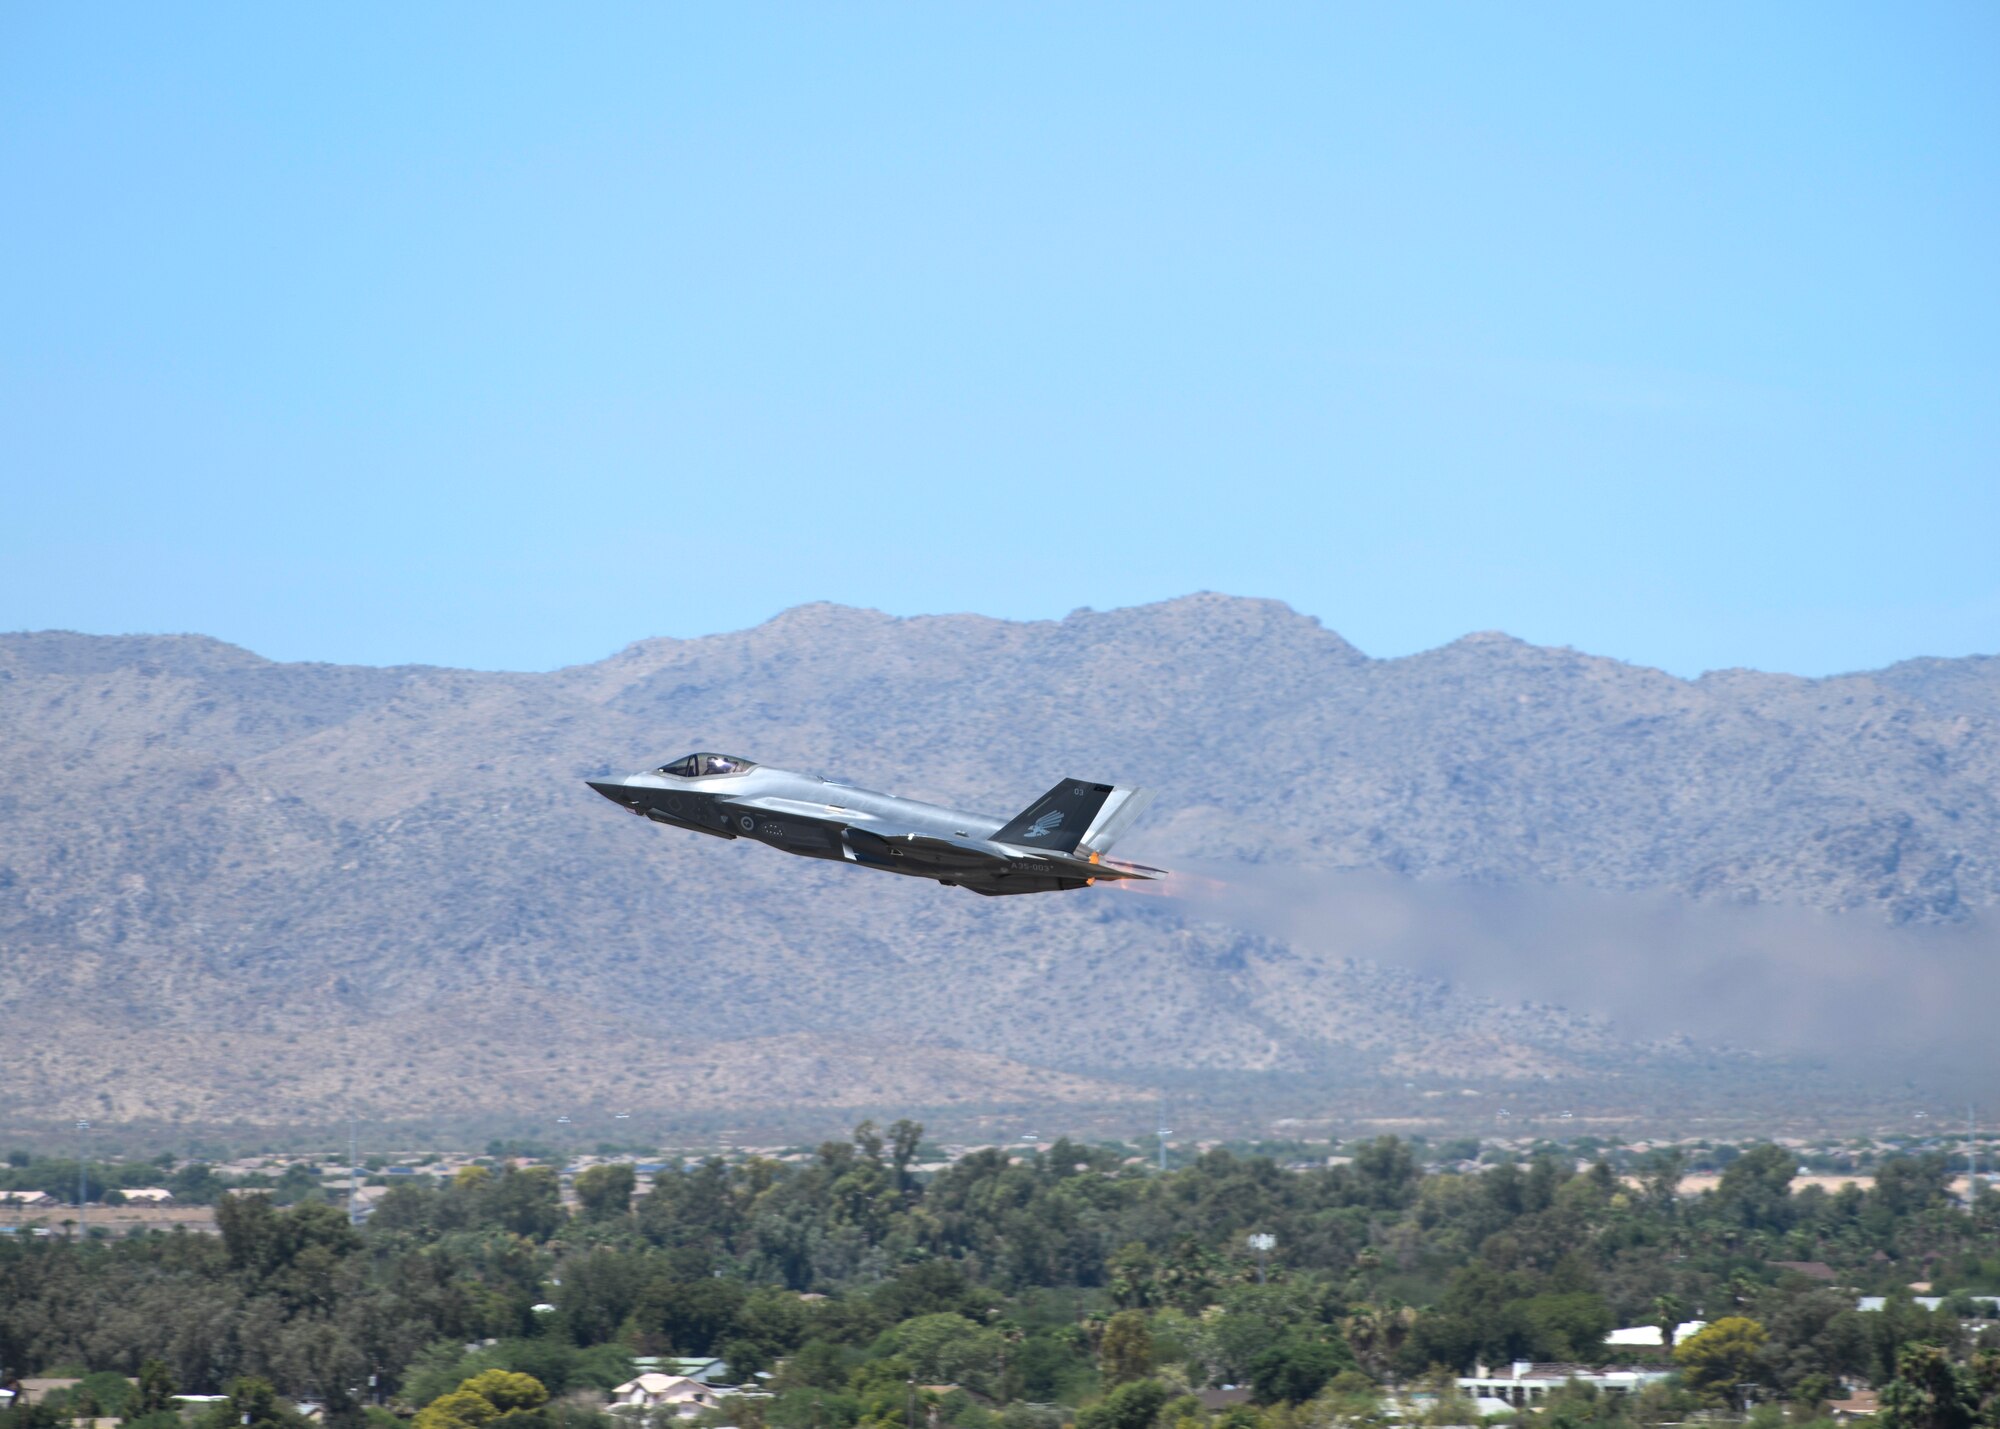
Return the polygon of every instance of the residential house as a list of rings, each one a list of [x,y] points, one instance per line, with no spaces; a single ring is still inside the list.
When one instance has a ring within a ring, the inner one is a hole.
[[[683,1418],[690,1418],[704,1410],[716,1407],[720,1399],[713,1387],[682,1375],[647,1372],[614,1388],[610,1409],[612,1413],[635,1414],[658,1410],[668,1410]]]
[[[1843,1398],[1831,1401],[1827,1406],[1828,1412],[1837,1423],[1846,1423],[1856,1419],[1871,1419],[1880,1411],[1879,1394],[1874,1389],[1856,1387],[1848,1391]]]

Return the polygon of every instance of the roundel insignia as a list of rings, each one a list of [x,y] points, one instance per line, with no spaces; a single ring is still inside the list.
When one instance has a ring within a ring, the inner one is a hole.
[[[684,810],[684,799],[678,795],[671,795],[667,801],[667,806],[670,813],[679,814]]]
[[[1073,787],[1072,794],[1076,797],[1080,797],[1084,794],[1084,790],[1080,787]]]
[[[745,833],[755,831],[755,818],[749,814],[742,814],[738,820],[739,826]]]

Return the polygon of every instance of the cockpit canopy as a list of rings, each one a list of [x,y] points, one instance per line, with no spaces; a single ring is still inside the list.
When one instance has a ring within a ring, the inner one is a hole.
[[[690,778],[743,773],[754,767],[753,762],[743,758],[713,753],[694,753],[660,767],[656,772],[662,775]]]

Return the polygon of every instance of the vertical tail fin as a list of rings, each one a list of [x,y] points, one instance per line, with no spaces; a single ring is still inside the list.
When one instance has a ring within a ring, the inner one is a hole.
[[[1066,778],[1021,812],[993,836],[996,841],[1066,854],[1073,852],[1110,795],[1116,791],[1111,786]]]
[[[996,841],[1059,853],[1104,853],[1152,801],[1152,791],[1067,779],[1052,788],[993,836]]]

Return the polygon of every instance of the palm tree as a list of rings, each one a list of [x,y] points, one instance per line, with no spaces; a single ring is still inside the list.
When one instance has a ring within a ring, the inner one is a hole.
[[[1380,1379],[1386,1377],[1415,1322],[1415,1311],[1396,1304],[1363,1304],[1341,1322],[1341,1328],[1349,1345],[1364,1368],[1374,1377]]]
[[[1670,1353],[1674,1347],[1675,1333],[1684,1312],[1684,1305],[1671,1293],[1662,1293],[1652,1301],[1653,1323],[1660,1328],[1662,1347]]]

